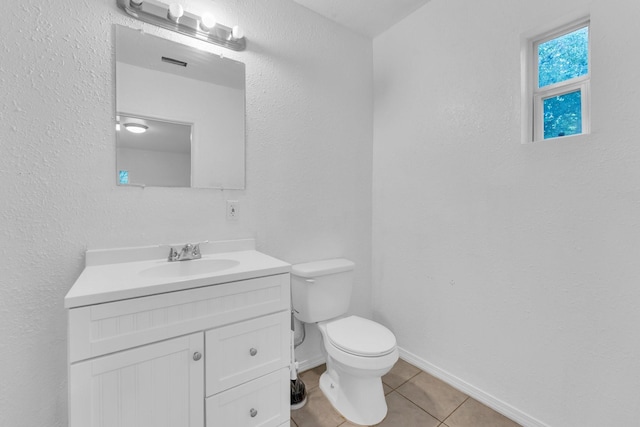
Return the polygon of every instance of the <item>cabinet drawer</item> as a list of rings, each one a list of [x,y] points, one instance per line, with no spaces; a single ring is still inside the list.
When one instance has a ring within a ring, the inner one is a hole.
[[[277,427],[287,423],[290,417],[289,369],[285,368],[206,399],[206,427],[228,426],[247,427]]]
[[[290,309],[289,274],[276,275],[241,281],[108,303],[76,308],[69,310],[69,359],[71,363],[121,350],[223,325],[262,315]]]
[[[282,312],[227,326],[207,331],[205,335],[206,349],[206,395],[209,396],[238,385],[281,368],[289,366],[290,352],[290,311]]]

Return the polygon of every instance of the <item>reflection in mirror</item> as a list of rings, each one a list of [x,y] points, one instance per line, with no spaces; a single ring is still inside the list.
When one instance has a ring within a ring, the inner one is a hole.
[[[133,116],[126,116],[121,114],[116,119],[116,129],[118,133],[117,157],[118,184],[123,185],[179,187],[189,187],[191,180],[191,136],[192,128],[191,124],[174,123]]]
[[[243,189],[245,184],[244,134],[245,130],[245,71],[244,64],[128,28],[116,25],[116,129],[117,164],[116,175],[118,185],[127,185]]]

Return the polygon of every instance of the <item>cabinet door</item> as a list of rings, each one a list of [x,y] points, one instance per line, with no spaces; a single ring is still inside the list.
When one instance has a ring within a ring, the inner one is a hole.
[[[70,427],[204,427],[204,345],[203,333],[197,333],[73,364],[70,368]]]

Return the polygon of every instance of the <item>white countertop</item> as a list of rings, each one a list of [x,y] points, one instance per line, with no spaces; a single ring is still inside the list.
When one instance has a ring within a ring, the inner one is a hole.
[[[202,260],[212,259],[231,260],[239,261],[237,265],[218,271],[179,277],[151,277],[139,273],[155,266],[165,265],[169,263],[166,258],[137,260],[130,262],[118,262],[102,264],[89,262],[90,257],[87,253],[87,265],[65,297],[65,308],[71,308],[164,293],[171,292],[277,274],[289,273],[291,265],[252,249],[250,250],[236,250],[229,252],[207,253],[203,250]],[[201,260],[190,260],[188,261],[177,261],[177,263],[197,263]]]

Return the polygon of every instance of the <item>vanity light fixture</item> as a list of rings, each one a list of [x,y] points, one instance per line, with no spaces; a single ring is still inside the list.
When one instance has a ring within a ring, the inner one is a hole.
[[[200,26],[201,29],[206,32],[210,32],[215,26],[217,22],[215,17],[213,14],[209,13],[204,13],[201,18],[199,22]]]
[[[237,25],[233,27],[231,33],[231,39],[234,40],[240,40],[244,38],[244,30],[239,26]]]
[[[199,16],[184,10],[182,6],[175,2],[168,4],[158,0],[116,0],[117,6],[130,16],[142,21],[149,23],[227,48],[237,51],[243,51],[246,47],[246,40],[243,29],[236,25],[232,28],[228,27],[217,22],[213,14],[205,13]]]
[[[136,123],[126,123],[123,125],[125,129],[132,133],[139,134],[146,132],[148,130],[148,126],[142,124]]]
[[[169,6],[167,15],[170,20],[176,23],[177,23],[180,18],[184,15],[184,9],[180,4],[176,3],[173,3]]]

